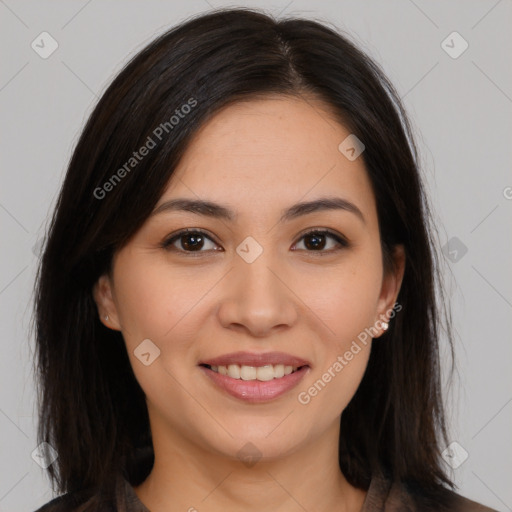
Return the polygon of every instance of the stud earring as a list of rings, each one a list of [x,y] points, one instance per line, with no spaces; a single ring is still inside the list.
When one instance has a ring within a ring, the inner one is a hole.
[[[382,322],[382,328],[385,332],[389,327],[389,324],[386,322]]]
[[[107,314],[105,317],[106,322],[107,321],[109,320],[109,316]]]

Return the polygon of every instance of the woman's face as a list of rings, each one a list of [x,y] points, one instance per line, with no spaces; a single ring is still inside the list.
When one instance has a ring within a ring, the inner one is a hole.
[[[134,373],[146,395],[153,437],[164,436],[212,453],[240,457],[249,449],[266,458],[278,457],[306,446],[329,432],[337,434],[340,415],[355,393],[366,368],[371,346],[370,331],[376,338],[383,333],[381,321],[389,316],[400,287],[404,260],[397,256],[399,268],[396,274],[384,275],[375,200],[362,158],[354,158],[349,141],[338,147],[351,133],[335,121],[320,101],[278,96],[234,104],[217,113],[196,135],[154,211],[130,242],[115,255],[112,276],[102,277],[93,291],[102,317],[109,314],[108,327],[122,331]],[[171,206],[169,202],[177,200],[215,203],[216,208]],[[315,202],[329,198],[331,209]],[[288,376],[286,366],[300,367]],[[312,203],[309,207],[297,208],[297,204]],[[237,363],[243,365],[238,379]],[[175,236],[185,228],[189,234]]]

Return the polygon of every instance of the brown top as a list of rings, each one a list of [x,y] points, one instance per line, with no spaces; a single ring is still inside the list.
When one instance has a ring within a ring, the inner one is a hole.
[[[417,496],[405,490],[403,486],[396,484],[392,485],[390,481],[379,478],[372,478],[361,512],[417,512],[434,511],[439,512],[443,511],[458,512],[497,512],[497,511],[463,497],[449,490],[446,491],[449,504],[446,508],[441,509],[438,505],[428,501],[425,497]],[[114,504],[109,503],[86,491],[78,493],[69,493],[56,498],[40,508],[35,512],[150,512],[148,508],[140,501],[131,484],[123,477],[119,475],[116,485],[115,497],[113,497]]]

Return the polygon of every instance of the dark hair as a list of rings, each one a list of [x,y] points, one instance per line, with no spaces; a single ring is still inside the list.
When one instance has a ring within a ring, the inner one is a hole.
[[[373,475],[379,474],[440,495],[447,485],[455,487],[443,469],[439,446],[447,441],[440,382],[439,343],[444,304],[430,210],[419,173],[418,158],[410,126],[398,95],[378,66],[337,30],[324,23],[303,19],[275,20],[258,10],[226,8],[190,19],[155,39],[129,62],[105,91],[87,122],[74,151],[50,225],[36,283],[35,318],[40,410],[38,440],[50,443],[60,456],[48,469],[51,480],[61,492],[103,486],[120,472],[140,484],[151,470],[152,443],[144,394],[133,374],[121,333],[107,329],[99,320],[91,289],[100,275],[111,270],[113,253],[123,247],[144,223],[164,191],[193,134],[219,109],[235,102],[275,94],[320,98],[329,106],[334,117],[365,143],[364,162],[375,194],[385,270],[391,270],[393,246],[401,243],[405,247],[406,266],[398,301],[403,309],[393,320],[383,339],[372,347],[369,363],[357,392],[342,414],[339,447],[339,466],[351,484],[366,489]],[[150,140],[156,145],[144,158],[127,166],[135,151]],[[136,474],[135,459],[144,449],[149,455],[147,466]],[[445,332],[454,355],[449,321]],[[166,132],[160,139],[154,134],[157,127]]]

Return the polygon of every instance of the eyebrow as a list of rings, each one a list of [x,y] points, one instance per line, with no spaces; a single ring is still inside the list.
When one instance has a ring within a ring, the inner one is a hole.
[[[163,203],[154,210],[150,216],[154,216],[164,212],[175,211],[185,211],[200,215],[221,219],[229,221],[233,221],[237,219],[237,214],[225,206],[210,201],[181,198],[175,198],[167,201]],[[334,210],[343,210],[355,214],[365,225],[366,221],[364,215],[356,205],[345,199],[338,197],[324,197],[311,201],[298,203],[288,208],[282,212],[279,222],[289,221],[304,215],[321,211]]]

